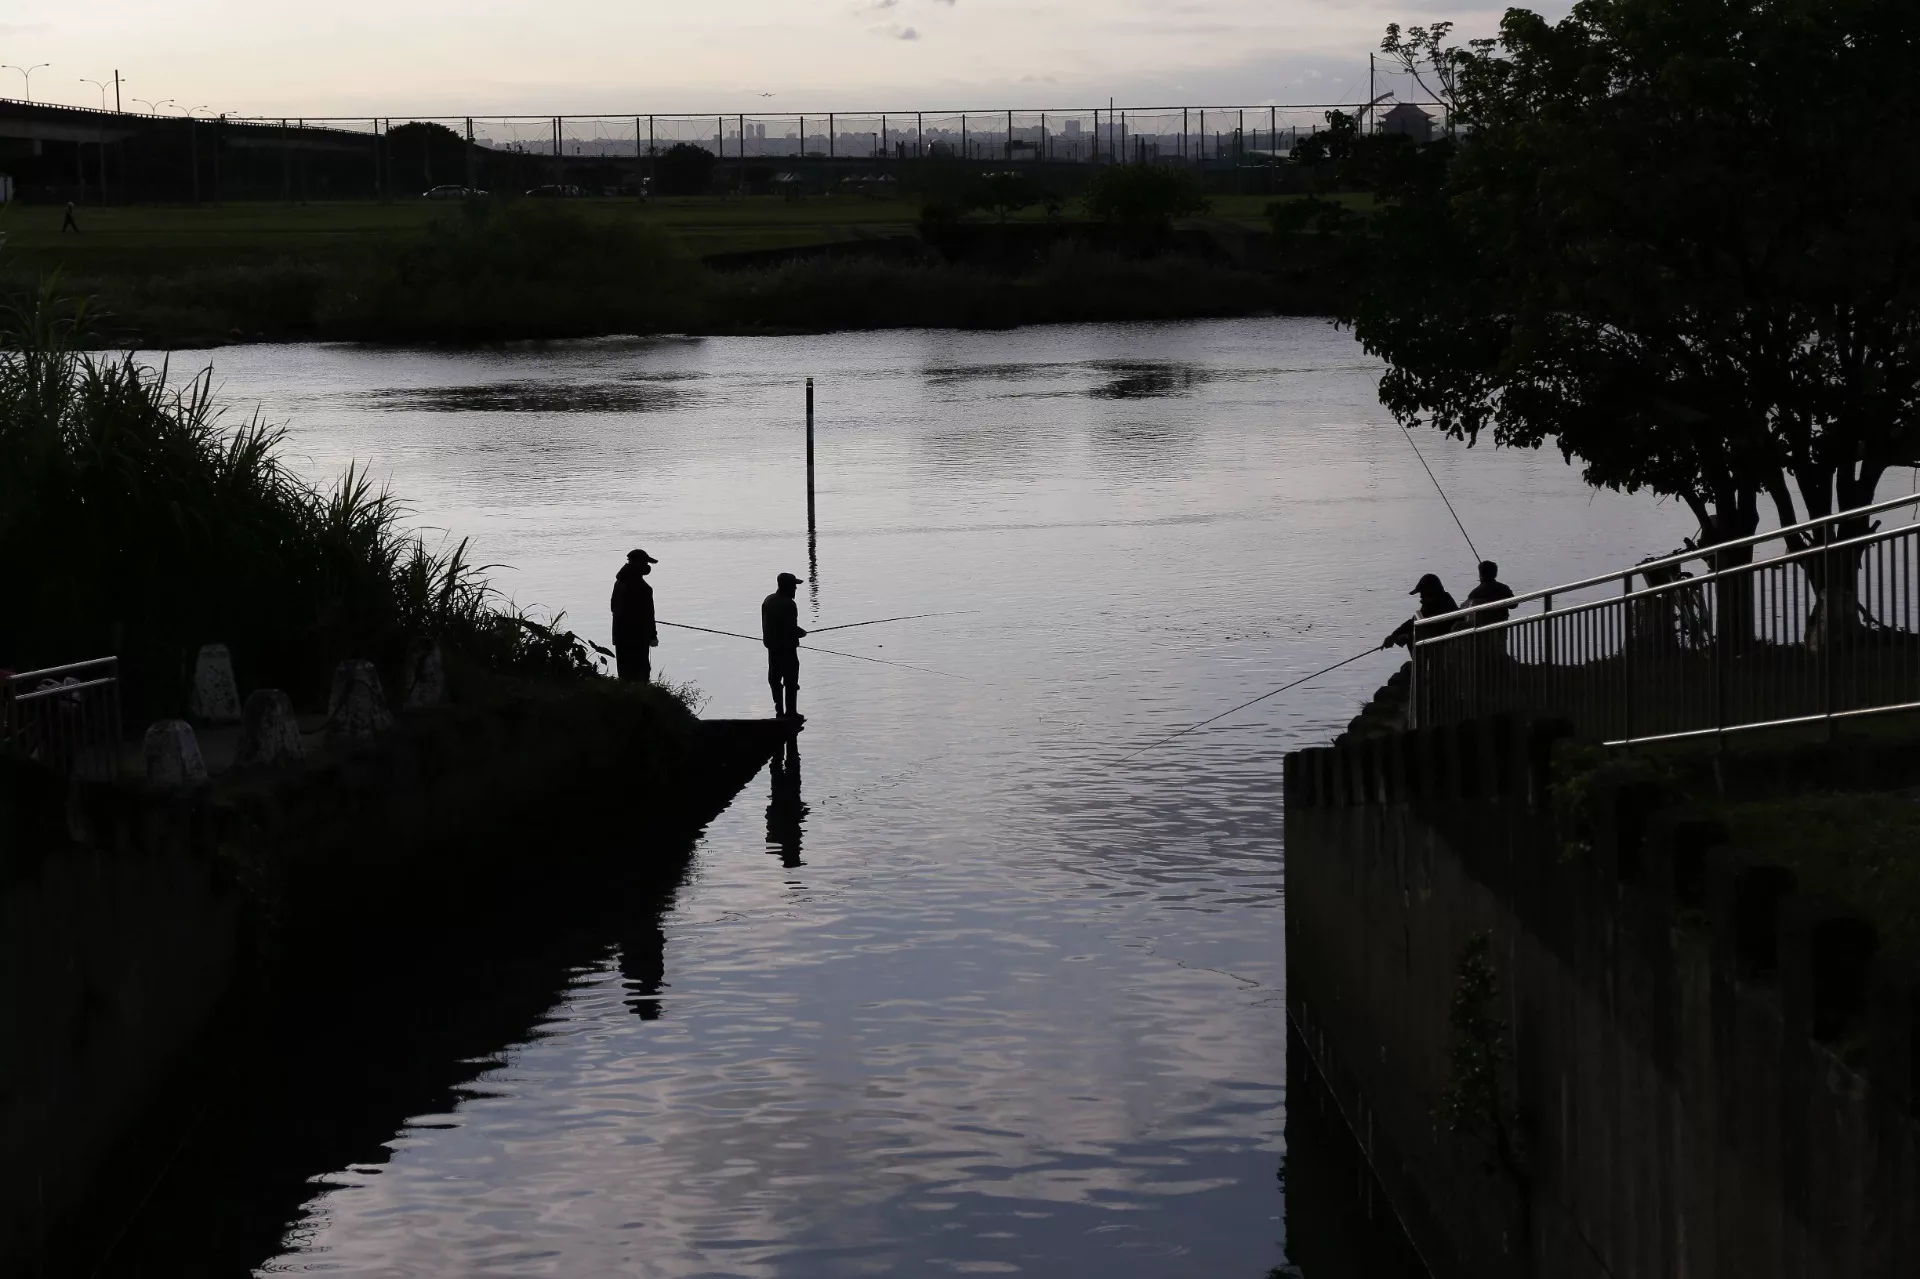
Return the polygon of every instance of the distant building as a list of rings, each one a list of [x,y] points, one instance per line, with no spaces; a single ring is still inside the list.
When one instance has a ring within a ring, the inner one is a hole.
[[[1409,103],[1398,103],[1380,118],[1380,131],[1389,134],[1402,134],[1410,137],[1415,143],[1427,143],[1432,139],[1433,119],[1426,112]]]

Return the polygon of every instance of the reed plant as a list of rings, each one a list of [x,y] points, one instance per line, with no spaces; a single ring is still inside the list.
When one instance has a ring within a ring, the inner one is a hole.
[[[273,686],[310,703],[324,691],[332,666],[343,657],[365,657],[394,670],[412,637],[428,634],[496,672],[576,677],[596,672],[601,661],[582,639],[517,611],[493,590],[465,540],[436,550],[406,527],[404,505],[356,465],[331,486],[317,489],[290,471],[280,457],[285,432],[256,416],[230,425],[213,394],[211,368],[183,379],[129,354],[92,354],[82,349],[90,319],[84,306],[61,303],[58,284],[49,282],[0,313],[0,565],[5,565],[6,597],[0,612],[0,666],[26,669],[110,653],[120,655],[130,715],[177,714],[197,647],[215,639],[230,644],[242,686]]]

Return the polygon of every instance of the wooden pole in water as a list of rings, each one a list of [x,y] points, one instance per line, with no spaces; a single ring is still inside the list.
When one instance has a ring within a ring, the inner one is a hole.
[[[811,531],[815,521],[815,469],[814,446],[814,381],[812,377],[807,377],[805,391],[807,500],[809,527]]]

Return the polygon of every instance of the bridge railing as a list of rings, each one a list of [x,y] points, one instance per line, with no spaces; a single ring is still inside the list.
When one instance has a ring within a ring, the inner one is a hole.
[[[45,764],[56,771],[93,780],[113,780],[120,770],[121,726],[118,658],[109,657],[40,670],[7,674],[0,684],[0,752],[16,754]]]
[[[1882,524],[1874,516],[1920,503],[1913,493],[1752,537],[1649,561],[1611,573],[1416,622],[1410,711],[1415,726],[1436,726],[1502,713],[1569,718],[1581,738],[1617,745],[1920,710],[1920,523]],[[1684,567],[1697,560],[1707,569],[1696,576]]]

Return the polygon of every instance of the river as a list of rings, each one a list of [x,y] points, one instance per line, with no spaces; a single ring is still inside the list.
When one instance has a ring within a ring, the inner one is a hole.
[[[1287,1123],[1281,756],[1334,735],[1397,663],[1382,653],[1155,750],[1135,748],[1379,641],[1410,609],[1409,588],[1427,570],[1464,595],[1475,558],[1375,392],[1379,367],[1324,321],[1263,319],[1184,324],[593,343],[476,354],[240,346],[211,353],[223,398],[289,426],[288,457],[323,481],[357,458],[407,499],[419,524],[469,538],[506,592],[607,643],[610,580],[630,546],[651,551],[662,619],[750,633],[777,571],[800,574],[803,626],[965,610],[819,638],[854,658],[804,653],[797,789],[762,774],[703,835],[691,874],[659,917],[658,977],[637,979],[616,938],[554,989],[536,1032],[473,1067],[474,1082],[442,1111],[412,1115],[375,1158],[321,1175],[265,1270],[393,1276],[543,1275],[744,1276],[977,1273],[1258,1276],[1292,1261],[1311,1279],[1340,1270],[1291,1256],[1283,1162]],[[1670,549],[1689,528],[1684,508],[1587,490],[1557,455],[1471,450],[1423,432],[1419,444],[1480,548],[1523,591]],[[655,671],[705,690],[709,716],[765,714],[769,703],[757,644],[664,629]],[[818,542],[809,544],[803,466],[802,381],[817,382]]]

